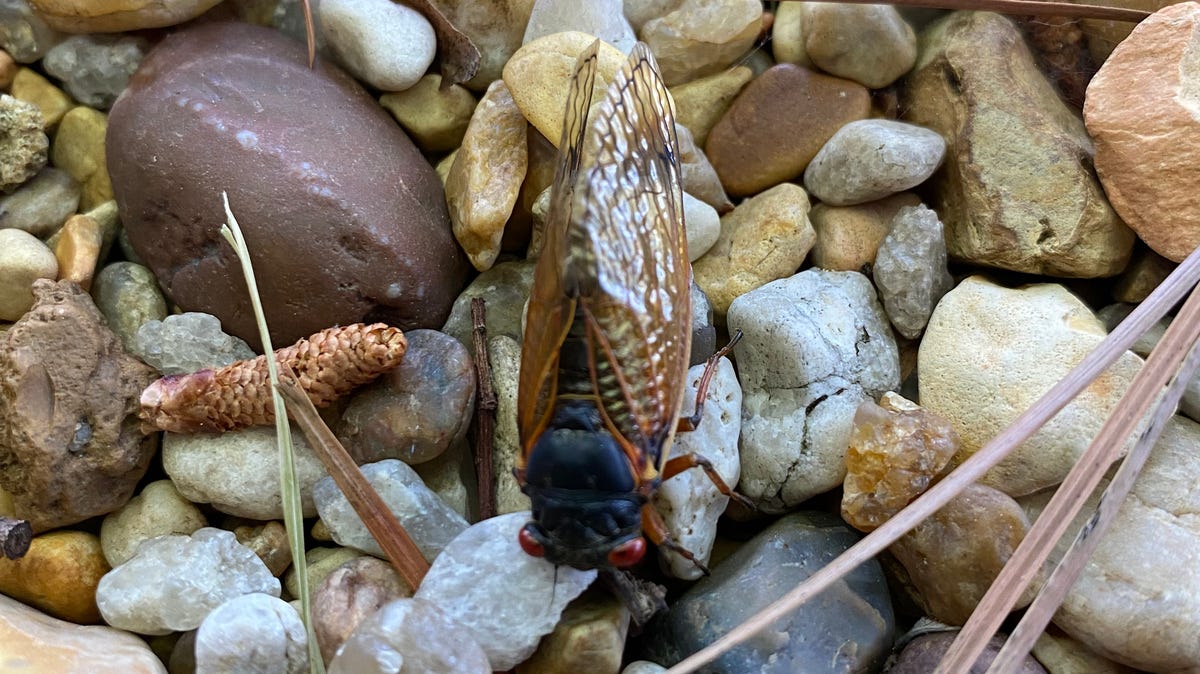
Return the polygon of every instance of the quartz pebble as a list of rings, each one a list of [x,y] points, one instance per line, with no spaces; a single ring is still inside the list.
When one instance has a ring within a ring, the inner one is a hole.
[[[256,354],[245,342],[222,331],[220,321],[213,315],[196,312],[186,312],[146,321],[138,327],[130,346],[130,352],[165,375],[184,374],[207,368],[219,368],[237,361],[254,358]]]
[[[799,22],[802,27],[803,53],[811,63],[824,72],[858,82],[871,89],[879,89],[891,84],[911,69],[917,58],[917,40],[915,32],[894,7],[886,5],[857,5],[821,2],[796,3],[802,16]]]
[[[919,337],[938,302],[953,286],[953,279],[947,268],[947,257],[942,223],[937,219],[937,214],[923,205],[913,207],[902,207],[893,219],[891,229],[880,246],[873,270],[873,277],[886,313],[899,334],[908,339]]]
[[[48,158],[49,140],[44,132],[40,110],[36,105],[19,100],[7,94],[0,94],[0,162],[0,192],[9,193],[39,173],[46,164]]]
[[[693,262],[705,254],[716,242],[720,235],[720,217],[713,207],[685,192],[683,196],[683,207],[686,230],[689,259]]]
[[[835,271],[857,271],[866,273],[875,261],[879,247],[891,230],[893,217],[903,206],[920,206],[920,198],[911,192],[903,192],[880,200],[852,206],[832,206],[825,204],[815,204],[809,214],[816,238],[809,257],[814,266]]]
[[[205,516],[195,505],[183,498],[170,480],[159,480],[146,485],[140,493],[119,509],[104,518],[100,531],[100,541],[104,555],[110,565],[116,566],[124,563],[133,556],[138,546],[144,541],[160,535],[173,534],[189,535],[207,524]]]
[[[0,593],[24,602],[55,617],[81,624],[100,623],[100,614],[96,604],[96,586],[110,568],[103,555],[99,539],[93,534],[80,531],[60,530],[35,536],[24,556],[17,559],[0,558]]]
[[[92,295],[107,324],[120,338],[123,344],[132,352],[135,348],[135,335],[142,326],[152,321],[161,321],[167,317],[167,304],[153,274],[147,267],[132,262],[121,261],[108,264],[95,275],[92,288]]]
[[[623,53],[629,54],[637,40],[632,27],[623,12],[622,0],[593,0],[584,4],[568,0],[537,0],[533,5],[523,39],[523,45],[545,36],[564,31],[577,31],[589,34],[615,47]]]
[[[330,661],[359,625],[383,606],[393,600],[412,596],[413,590],[407,586],[390,563],[370,556],[363,556],[347,561],[336,568],[312,589],[312,605],[313,627],[324,661]]]
[[[558,624],[551,633],[542,639],[532,657],[516,667],[516,674],[611,674],[620,670],[631,613],[616,597],[603,591],[592,590],[582,595],[566,607]]]
[[[847,473],[845,479],[841,510],[843,519],[859,530],[869,532],[881,525],[923,493],[944,470],[958,449],[957,436],[948,423],[895,393],[887,391],[878,404],[869,399],[862,401],[856,412],[845,459]]]
[[[361,623],[329,666],[329,674],[488,674],[496,668],[489,664],[488,656],[466,629],[432,603],[418,599],[399,599],[388,603]]]
[[[0,320],[17,321],[34,305],[33,282],[38,279],[56,279],[58,275],[58,263],[54,253],[33,235],[19,229],[0,229]]]
[[[67,218],[76,212],[80,196],[80,187],[67,173],[48,166],[11,194],[0,198],[0,229],[12,228],[22,230],[40,238],[47,237],[63,225]]]
[[[724,70],[749,51],[760,31],[763,19],[763,8],[759,0],[731,0],[727,2],[713,3],[702,0],[683,0],[667,13],[645,22],[639,30],[639,36],[650,48],[657,60],[662,77],[669,87]]]
[[[809,67],[813,66],[805,48],[804,21],[805,12],[804,2],[785,2],[779,4],[776,9],[772,26],[771,48],[774,59],[777,63],[789,63]]]
[[[466,628],[487,654],[491,669],[501,671],[510,669],[530,656],[541,638],[552,631],[566,605],[586,589],[598,574],[595,570],[581,571],[565,566],[557,567],[543,559],[527,555],[518,545],[518,533],[531,516],[528,510],[495,517],[475,524],[455,538],[436,559],[414,597],[433,604]]]
[[[15,98],[32,103],[38,107],[42,114],[43,130],[50,131],[55,129],[65,114],[75,106],[75,102],[63,91],[37,72],[29,68],[20,68],[13,81],[10,92]]]
[[[386,91],[402,91],[417,83],[433,61],[436,49],[436,39],[432,26],[416,9],[387,0],[322,0],[315,9],[320,14],[322,34],[345,68],[370,86]]]
[[[278,597],[280,590],[279,582],[256,555],[239,543],[231,532],[203,527],[190,536],[174,535],[161,536],[143,543],[131,559],[115,568],[102,578],[95,594],[104,621],[115,627],[149,635],[196,629],[212,610],[234,597],[257,592]]]
[[[474,96],[463,86],[456,84],[443,88],[441,74],[427,74],[413,86],[403,91],[384,94],[379,102],[396,120],[422,151],[433,153],[453,150],[461,144],[476,104]]]
[[[59,43],[47,52],[42,62],[46,72],[64,83],[65,90],[81,104],[100,109],[108,109],[126,86],[148,48],[146,39],[125,35],[75,35]]]
[[[661,674],[667,671],[665,667],[649,661],[640,660],[629,663],[621,672],[621,674]]]
[[[415,471],[428,488],[432,491],[455,512],[468,521],[472,518],[472,501],[477,499],[477,487],[473,457],[474,453],[465,439],[453,444],[434,459],[414,466]]]
[[[308,671],[307,633],[295,608],[275,596],[256,592],[234,597],[212,610],[199,626],[195,636],[195,674],[221,674],[227,672],[250,672],[266,674],[300,674]]]
[[[945,154],[946,143],[938,133],[907,123],[881,119],[852,121],[833,134],[808,165],[804,173],[804,183],[807,190],[823,202],[837,206],[853,205],[876,200],[920,185],[939,167]]]
[[[388,459],[361,466],[362,472],[406,530],[426,559],[433,561],[448,543],[468,527],[468,523],[424,485],[410,466],[396,459]],[[330,530],[335,541],[342,545],[353,547],[381,558],[384,553],[349,502],[331,478],[327,477],[318,481],[312,489],[317,511]]]

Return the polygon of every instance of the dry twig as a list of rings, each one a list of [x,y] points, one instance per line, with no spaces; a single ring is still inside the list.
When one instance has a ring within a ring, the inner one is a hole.
[[[32,538],[32,529],[29,521],[0,516],[0,550],[4,558],[12,560],[21,558],[27,553],[30,547]]]
[[[988,11],[1014,15],[1055,16],[1113,20],[1137,23],[1149,16],[1149,12],[1127,8],[1037,0],[898,0],[892,4],[900,6],[922,7],[940,9]],[[832,0],[839,3],[856,4],[876,4],[874,0]]]
[[[496,515],[495,480],[493,463],[495,422],[498,403],[492,381],[490,359],[487,347],[486,320],[486,304],[483,298],[477,297],[472,299],[471,306],[473,325],[472,339],[477,380],[476,443],[474,461],[476,470],[480,515],[481,520],[490,518]]]

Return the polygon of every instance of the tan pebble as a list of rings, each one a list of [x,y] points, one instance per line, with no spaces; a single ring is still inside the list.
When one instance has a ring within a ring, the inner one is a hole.
[[[29,233],[16,229],[0,229],[0,320],[16,321],[33,306],[32,283],[38,279],[56,279],[58,275],[58,264],[54,254],[44,243]]]
[[[62,530],[35,536],[25,557],[15,560],[0,559],[0,592],[38,608],[53,616],[80,624],[92,624],[100,622],[100,614],[95,599],[95,592],[100,578],[111,569],[104,557],[98,536],[83,532]]]
[[[736,97],[754,76],[750,68],[743,66],[738,66],[714,75],[693,81],[674,87],[670,90],[676,106],[676,122],[689,129],[697,146],[703,147],[712,128],[728,109]]]
[[[910,192],[903,192],[879,200],[853,206],[832,206],[825,204],[815,204],[809,216],[816,234],[816,241],[811,252],[811,260],[814,266],[835,271],[862,271],[874,261],[880,245],[890,230],[892,218],[901,207],[920,205],[920,197]]]
[[[14,80],[19,70],[19,66],[7,51],[0,49],[0,89],[8,91]]]
[[[677,152],[681,165],[683,189],[690,194],[711,206],[723,215],[733,208],[733,204],[729,199],[715,169],[705,154],[694,142],[687,128],[676,124],[677,140]]]
[[[461,143],[477,101],[469,90],[456,84],[442,90],[441,74],[424,75],[417,84],[404,91],[385,94],[380,98],[380,103],[398,122],[421,149],[426,152],[445,152],[457,148]]]
[[[91,674],[165,674],[167,670],[144,640],[130,633],[105,626],[83,626],[56,619],[0,594],[0,669],[6,672],[87,672]]]
[[[727,0],[723,2],[711,2],[707,0],[685,0],[672,11],[645,23],[638,34],[647,43],[657,59],[664,81],[671,86],[716,73],[727,68],[750,51],[762,28],[763,6],[759,0]]]
[[[1177,265],[1150,250],[1140,247],[1127,268],[1117,280],[1113,289],[1113,299],[1118,302],[1133,303],[1140,303],[1156,288],[1161,284]]]
[[[886,5],[858,5],[818,2],[794,3],[801,7],[805,54],[817,68],[829,74],[853,80],[873,89],[884,87],[892,83],[911,69],[917,58],[917,39],[914,31],[894,7]]]
[[[99,223],[92,217],[85,215],[76,215],[69,218],[61,230],[54,250],[59,268],[59,280],[69,280],[77,283],[85,290],[89,290],[96,268],[100,251],[103,243],[103,234]]]
[[[292,555],[286,529],[283,523],[276,521],[269,521],[265,523],[255,523],[238,526],[232,530],[240,543],[255,552],[275,577],[279,576],[292,564]]]
[[[158,480],[147,485],[125,505],[105,517],[100,527],[100,541],[107,561],[114,566],[119,565],[131,558],[139,545],[144,541],[159,535],[176,534],[189,535],[207,525],[206,518],[195,505],[183,498],[170,480]]]
[[[534,234],[535,218],[533,212],[534,205],[542,193],[551,186],[559,162],[558,149],[530,124],[527,133],[527,170],[513,214],[506,226],[501,248],[505,251],[523,252],[529,249]],[[518,235],[524,233],[524,240],[518,240]],[[536,250],[531,256],[536,258]]]
[[[476,269],[483,271],[491,267],[498,255],[505,225],[513,211],[527,168],[527,124],[502,80],[492,84],[480,100],[446,181],[446,198],[454,234]]]
[[[17,71],[12,83],[10,92],[14,97],[36,105],[41,110],[45,129],[50,130],[56,127],[67,112],[76,105],[69,95],[32,69],[23,67]]]
[[[813,65],[805,50],[803,28],[804,7],[806,3],[798,2],[782,2],[776,9],[771,38],[772,52],[776,62],[808,66]]]
[[[337,547],[318,547],[306,550],[306,570],[309,581],[309,587],[313,588],[320,584],[328,574],[342,564],[352,559],[366,555],[360,551],[349,548]],[[290,596],[295,597],[298,593],[298,576],[296,566],[292,565],[284,574],[284,587]]]
[[[542,639],[533,655],[515,669],[518,674],[601,674],[619,671],[630,620],[629,611],[613,596],[594,591],[586,593],[567,606],[553,631]]]
[[[50,27],[60,31],[72,33],[109,33],[170,26],[195,18],[220,2],[220,0],[158,0],[151,2],[144,0],[29,0],[29,5]]]
[[[106,164],[105,139],[107,127],[107,116],[102,112],[83,106],[77,106],[69,111],[62,119],[52,149],[52,161],[55,166],[70,173],[83,187],[80,203],[81,210],[87,211],[113,199],[113,191]]]
[[[455,149],[440,160],[435,166],[435,171],[442,183],[444,188],[451,169],[457,157],[459,150]]]

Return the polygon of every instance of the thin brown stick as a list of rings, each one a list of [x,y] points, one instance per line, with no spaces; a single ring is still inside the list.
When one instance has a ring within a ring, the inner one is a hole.
[[[668,671],[674,674],[692,672],[742,643],[829,587],[866,561],[882,551],[945,505],[1031,436],[1120,356],[1143,334],[1167,313],[1200,278],[1200,249],[1196,250],[1182,263],[1094,350],[1009,426],[940,482],[904,509],[782,597],[713,643],[685,659]]]
[[[488,519],[496,515],[496,502],[493,455],[496,414],[498,404],[492,380],[490,360],[487,345],[486,318],[486,302],[482,297],[476,297],[471,300],[471,309],[473,325],[472,337],[477,383],[476,427],[477,433],[474,460],[476,471],[479,500],[480,519]]]
[[[303,14],[305,26],[305,31],[307,50],[308,66],[311,70],[315,64],[315,24],[309,0],[301,0],[301,6]]]
[[[32,529],[30,523],[25,520],[6,517],[0,517],[0,550],[5,558],[13,560],[23,557],[29,550],[32,538]]]
[[[430,566],[402,526],[319,415],[315,407],[298,383],[295,373],[285,364],[281,362],[280,393],[285,399],[290,416],[299,426],[325,468],[346,497],[404,581],[413,589],[418,588]]]
[[[1139,437],[1101,497],[1096,511],[1081,530],[989,668],[988,673],[1016,672],[1075,582],[1119,510],[1167,423],[1174,416],[1175,408],[1200,365],[1200,349],[1193,340],[1186,359],[1157,406],[1148,428]],[[1190,337],[1195,340],[1200,331],[1200,321],[1189,329]]]
[[[1137,23],[1148,17],[1150,13],[1144,11],[1117,7],[1036,0],[898,0],[892,4],[900,6],[923,7],[941,9],[990,11],[1014,15],[1055,16],[1113,20]],[[876,4],[875,0],[832,0],[839,3],[858,4]]]

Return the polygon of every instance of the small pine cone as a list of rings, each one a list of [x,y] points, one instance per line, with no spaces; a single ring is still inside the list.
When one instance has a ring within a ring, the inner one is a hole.
[[[272,395],[265,355],[234,363],[216,370],[208,369],[189,374],[163,377],[146,388],[141,395],[139,416],[148,432],[158,430],[181,433],[216,432],[274,423]],[[330,328],[275,352],[276,362],[288,364],[297,374],[299,383],[316,407],[324,406],[399,364],[407,348],[406,339],[400,330],[383,324],[355,325]]]

